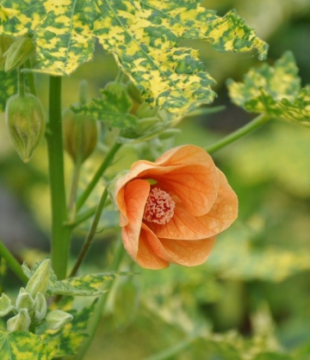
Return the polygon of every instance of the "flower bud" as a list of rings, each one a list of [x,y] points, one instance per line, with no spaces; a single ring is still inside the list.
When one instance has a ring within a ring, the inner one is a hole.
[[[3,56],[9,48],[13,42],[13,40],[11,37],[5,36],[0,36],[0,68],[3,68],[4,63],[5,65],[6,58]]]
[[[34,303],[34,319],[38,322],[42,321],[45,318],[47,310],[47,304],[45,296],[40,292],[39,291],[36,295]]]
[[[8,50],[5,52],[4,56],[6,57],[5,64],[5,71],[7,72],[11,70],[13,70],[19,67],[27,60],[32,56],[35,50],[35,46],[30,38],[20,38],[12,43]]]
[[[71,321],[72,321],[73,317],[71,314],[64,312],[60,310],[54,310],[49,313],[46,318],[46,322],[49,329],[54,330],[60,329],[60,328],[64,326]]]
[[[157,110],[158,110],[156,107],[152,108],[150,106],[147,102],[143,102],[139,107],[137,111],[137,116],[140,118],[148,118],[156,116]]]
[[[130,81],[127,86],[127,89],[130,96],[134,101],[140,104],[143,102],[143,98],[141,96],[140,92],[134,84],[134,83]]]
[[[143,134],[144,133],[151,129],[155,125],[159,123],[161,121],[156,117],[150,117],[148,118],[138,119],[138,126],[137,130],[138,132]]]
[[[8,332],[21,331],[28,331],[29,327],[31,323],[31,319],[27,309],[20,309],[18,314],[7,321],[7,328]]]
[[[29,280],[26,287],[26,291],[34,298],[38,292],[40,292],[44,295],[46,292],[48,286],[50,274],[50,260],[46,258],[40,265]]]
[[[5,293],[1,293],[3,294],[0,297],[0,317],[7,315],[13,308],[12,303],[11,305],[11,300]]]
[[[10,137],[17,152],[24,162],[28,162],[33,152],[41,140],[45,130],[45,125],[43,109],[41,104],[38,98],[30,94],[25,94],[23,97],[16,94],[10,97],[6,106],[6,123]]]
[[[71,157],[75,163],[83,163],[92,153],[96,147],[98,140],[99,129],[97,121],[84,115],[76,114],[71,110],[67,108],[63,112],[63,125],[64,147],[67,152]]]
[[[171,129],[168,129],[164,131],[157,137],[161,140],[165,140],[173,137],[181,133],[182,131],[179,129],[173,128],[169,128]]]
[[[34,305],[34,301],[30,294],[23,288],[21,288],[19,292],[19,294],[16,300],[16,306],[18,310],[25,308],[31,311]]]

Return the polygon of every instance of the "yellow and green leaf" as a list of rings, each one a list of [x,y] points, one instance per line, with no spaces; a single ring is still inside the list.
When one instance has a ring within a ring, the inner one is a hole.
[[[5,109],[6,103],[9,97],[17,93],[17,76],[16,71],[14,71],[7,73],[3,71],[0,70],[0,112],[3,112]]]
[[[81,64],[91,59],[94,47],[94,38],[98,38],[104,49],[112,53],[121,69],[127,74],[151,105],[166,109],[181,116],[191,111],[202,103],[212,103],[215,94],[210,87],[216,83],[207,72],[198,57],[200,51],[177,46],[181,39],[198,39],[210,42],[214,49],[221,52],[228,51],[242,52],[257,49],[260,59],[265,59],[268,45],[257,37],[253,29],[247,26],[233,10],[222,17],[216,16],[215,12],[202,7],[199,0],[186,1],[182,0],[159,1],[155,0],[100,0],[96,1],[70,0],[56,2],[51,0],[21,0],[13,4],[11,0],[3,0],[0,10],[0,33],[14,37],[23,36],[31,36],[36,47],[36,57],[37,67],[36,71],[56,75],[70,74]]]
[[[28,332],[21,332],[19,331],[10,333],[6,332],[0,331],[0,359],[3,360],[49,360],[54,358],[56,349],[52,348],[47,342],[43,341],[42,337]]]
[[[293,56],[291,52],[286,52],[272,67],[267,64],[263,64],[259,69],[252,69],[245,75],[243,83],[237,83],[230,79],[228,82],[228,88],[232,101],[239,106],[250,112],[263,113],[270,115],[270,117],[292,121],[297,121],[306,125],[310,126],[310,87],[309,85],[301,89],[300,80],[298,76],[298,70]]]

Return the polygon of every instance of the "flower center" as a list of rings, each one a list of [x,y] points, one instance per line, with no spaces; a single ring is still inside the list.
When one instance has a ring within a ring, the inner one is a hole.
[[[160,189],[155,187],[150,192],[146,204],[144,212],[143,219],[149,222],[153,222],[162,225],[167,223],[170,221],[174,214],[175,203],[171,197],[168,193]]]

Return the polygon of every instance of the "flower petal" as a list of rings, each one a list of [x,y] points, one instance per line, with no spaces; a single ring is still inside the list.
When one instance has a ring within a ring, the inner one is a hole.
[[[171,258],[174,263],[186,266],[195,266],[204,263],[207,259],[211,251],[217,237],[211,237],[211,238],[200,240],[194,241],[178,240],[164,239],[160,239],[163,246]]]
[[[127,225],[123,227],[122,232],[122,237],[124,245],[126,250],[133,259],[137,259],[136,258],[138,251],[139,243],[139,239],[145,205],[149,194],[150,189],[150,185],[147,181],[138,179],[127,184],[124,189],[124,204],[126,213],[126,217],[128,221]]]
[[[154,234],[150,230],[149,232],[146,226],[141,229],[139,244],[139,248],[136,260],[139,265],[144,268],[151,269],[160,269],[165,268],[169,266],[169,262],[161,257],[154,251],[154,247],[158,246],[159,241]],[[160,247],[162,247],[160,243]]]
[[[206,215],[195,217],[188,213],[186,208],[183,207],[182,204],[178,203],[176,205],[173,218],[165,225],[161,225],[154,223],[147,223],[151,230],[155,233],[158,238],[176,239],[183,240],[197,240],[204,239],[215,236],[229,227],[237,217],[238,209],[238,200],[236,195],[229,185],[224,174],[218,170],[220,184],[217,198],[212,208]]]

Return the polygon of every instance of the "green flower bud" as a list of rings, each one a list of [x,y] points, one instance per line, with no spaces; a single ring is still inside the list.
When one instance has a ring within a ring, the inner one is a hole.
[[[142,134],[146,132],[152,128],[161,121],[156,117],[152,117],[148,118],[138,119],[138,124],[137,131]]]
[[[38,322],[42,321],[45,318],[47,310],[47,304],[45,296],[40,292],[39,291],[36,295],[36,297],[34,303],[34,319]]]
[[[48,286],[50,274],[50,260],[46,258],[40,265],[32,276],[29,280],[26,287],[26,291],[34,298],[38,292],[45,294]]]
[[[29,327],[31,323],[31,319],[27,309],[21,309],[17,315],[11,318],[7,321],[7,328],[8,332],[21,331],[28,331]]]
[[[23,288],[21,288],[19,292],[19,294],[16,300],[16,306],[18,310],[25,308],[31,311],[34,306],[34,301],[30,294]]]
[[[33,152],[41,140],[45,130],[45,125],[43,109],[41,104],[38,98],[30,94],[25,94],[25,96],[20,96],[17,94],[9,98],[6,107],[6,123],[10,137],[18,154],[24,162],[28,162]]]
[[[71,314],[64,312],[60,310],[54,310],[49,313],[46,318],[46,322],[49,329],[54,330],[60,329],[60,328],[64,326],[71,321],[72,321],[73,317]]]
[[[139,107],[137,111],[137,116],[140,118],[148,118],[156,116],[157,110],[158,110],[156,107],[152,108],[150,106],[147,102],[143,102]]]
[[[5,36],[0,36],[0,68],[2,68],[5,63],[6,59],[3,55],[4,55],[9,48],[13,42],[13,40],[11,37]]]
[[[35,50],[35,46],[30,38],[20,38],[12,43],[8,50],[5,52],[4,56],[6,57],[5,66],[5,70],[6,72],[12,70],[13,70],[19,67],[27,60],[32,56]]]
[[[127,86],[127,89],[130,96],[134,101],[140,104],[143,102],[143,98],[141,96],[140,92],[134,84],[133,82],[129,82]]]
[[[169,128],[171,129],[168,129],[162,132],[158,137],[160,140],[165,140],[173,137],[181,133],[182,131],[179,129],[173,128]]]
[[[11,303],[11,299],[4,293],[2,293],[2,295],[0,297],[0,317],[2,317],[6,315],[12,310],[13,310],[13,307]]]
[[[63,127],[64,147],[67,152],[71,157],[75,163],[83,163],[92,153],[96,147],[98,141],[99,129],[97,121],[84,115],[76,114],[70,109],[64,109],[63,114]]]

